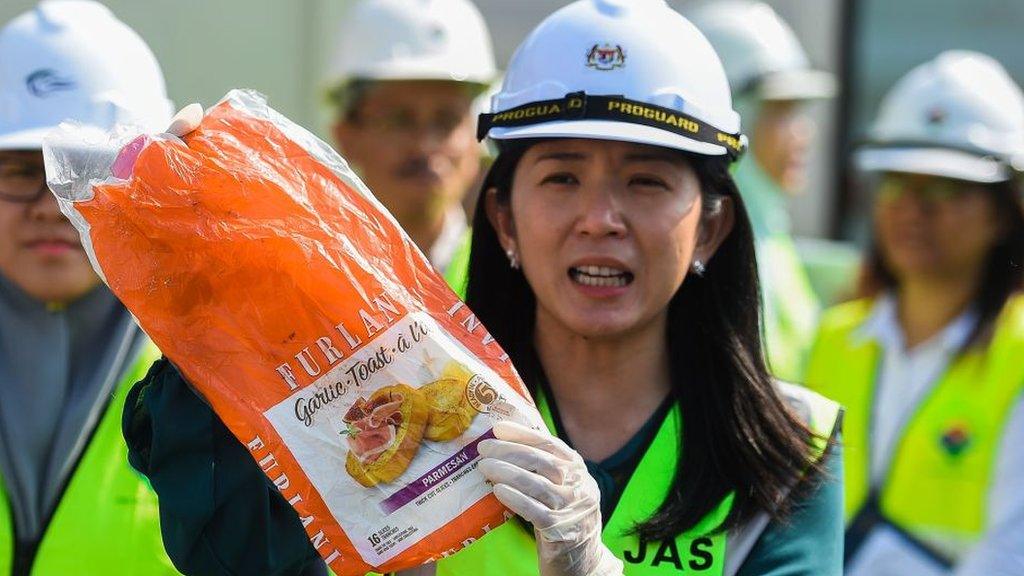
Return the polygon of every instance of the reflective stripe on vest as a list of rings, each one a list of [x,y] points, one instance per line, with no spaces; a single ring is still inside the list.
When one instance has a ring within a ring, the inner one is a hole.
[[[32,574],[42,576],[69,574],[84,575],[130,574],[149,575],[178,574],[164,550],[160,534],[157,499],[145,479],[131,468],[127,461],[127,447],[121,433],[121,417],[126,395],[134,383],[144,377],[151,364],[160,357],[159,351],[148,342],[119,382],[112,400],[99,422],[92,438],[72,476],[35,556]],[[13,552],[13,524],[6,496],[0,483],[0,575],[10,574]]]
[[[679,456],[679,440],[681,433],[681,413],[677,405],[672,407],[626,486],[617,506],[602,533],[603,543],[624,563],[626,575],[697,573],[708,576],[726,575],[726,563],[738,568],[744,558],[728,558],[727,535],[720,533],[708,535],[713,528],[721,524],[731,510],[732,496],[727,497],[694,528],[671,541],[641,544],[638,537],[628,534],[634,525],[651,517],[658,509],[669,493]],[[539,574],[534,537],[519,520],[514,519],[489,532],[466,549],[437,563],[437,576],[453,576],[469,574],[485,576],[523,576]],[[782,385],[782,392],[790,402],[804,406],[797,410],[807,418],[815,431],[826,439],[831,436],[839,414],[838,405],[805,390]],[[555,431],[550,409],[541,395],[537,400],[538,407],[550,431]],[[825,447],[825,439],[819,449]]]
[[[884,518],[939,549],[956,556],[975,542],[986,525],[988,489],[991,483],[1002,431],[1011,410],[1024,391],[1024,297],[1011,298],[999,317],[992,340],[986,347],[972,349],[953,360],[903,429],[880,492],[879,505]],[[846,514],[849,521],[865,504],[870,488],[871,416],[881,350],[877,343],[856,334],[871,313],[873,304],[863,300],[836,307],[826,313],[807,370],[807,385],[841,402],[848,409],[843,432],[846,478]]]

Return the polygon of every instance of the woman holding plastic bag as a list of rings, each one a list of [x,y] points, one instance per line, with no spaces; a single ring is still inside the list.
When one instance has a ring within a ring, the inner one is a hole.
[[[771,381],[761,353],[757,276],[750,225],[727,168],[744,143],[719,59],[695,27],[661,1],[579,0],[547,18],[516,52],[491,114],[482,116],[479,135],[493,138],[502,150],[484,185],[475,218],[467,302],[516,364],[545,418],[550,434],[513,424],[495,424],[496,439],[480,443],[481,470],[492,481],[497,498],[526,521],[506,522],[463,550],[425,569],[440,574],[651,574],[696,571],[707,574],[840,574],[842,469],[831,439],[838,433],[839,407],[819,396]],[[160,495],[166,547],[186,573],[295,573],[315,569],[319,561],[293,511],[239,444],[168,363],[161,363],[137,386],[123,420],[133,463],[152,478]],[[193,479],[211,490],[196,499]]]

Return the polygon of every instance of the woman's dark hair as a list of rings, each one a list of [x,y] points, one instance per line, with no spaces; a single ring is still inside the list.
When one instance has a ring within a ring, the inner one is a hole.
[[[1003,235],[990,250],[972,303],[978,314],[978,321],[961,350],[986,343],[992,336],[997,318],[1007,300],[1024,286],[1024,213],[1021,206],[1019,183],[1010,180],[1003,182],[985,185],[964,183],[967,187],[978,186],[984,189],[979,191],[989,197],[993,211],[1003,228]],[[872,298],[884,291],[894,289],[898,284],[897,278],[884,260],[876,239],[869,252],[861,271],[856,296],[860,298]]]
[[[687,157],[700,179],[705,212],[715,210],[724,196],[732,197],[736,225],[708,264],[703,278],[689,275],[670,302],[667,333],[674,393],[682,413],[681,456],[669,494],[655,515],[633,528],[642,541],[671,539],[695,526],[730,493],[735,494],[732,510],[720,528],[731,528],[766,510],[778,519],[786,514],[785,494],[803,479],[813,479],[821,469],[812,451],[813,435],[785,405],[777,392],[762,355],[759,286],[751,225],[724,159],[692,155]],[[533,337],[536,300],[522,273],[511,268],[486,213],[482,196],[474,215],[466,301],[510,357],[532,392],[538,389],[538,376],[528,368],[537,363]],[[509,203],[516,164],[534,141],[505,145],[483,184],[483,193],[494,187],[499,203]]]

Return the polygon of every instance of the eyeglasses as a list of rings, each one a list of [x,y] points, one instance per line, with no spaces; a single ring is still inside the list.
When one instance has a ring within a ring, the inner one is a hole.
[[[39,200],[48,191],[45,178],[45,170],[41,164],[9,159],[0,159],[0,200],[17,203],[33,203]]]
[[[414,137],[426,133],[432,133],[444,138],[465,126],[467,130],[471,129],[472,123],[466,121],[466,115],[456,113],[452,111],[444,111],[425,121],[417,117],[416,111],[400,109],[383,113],[358,114],[353,117],[354,122],[373,131],[390,136],[402,138]]]
[[[931,178],[918,180],[889,176],[882,179],[878,186],[876,193],[876,199],[881,204],[892,204],[912,195],[918,200],[929,205],[947,204],[963,198],[977,190],[978,188],[969,184],[944,178]]]

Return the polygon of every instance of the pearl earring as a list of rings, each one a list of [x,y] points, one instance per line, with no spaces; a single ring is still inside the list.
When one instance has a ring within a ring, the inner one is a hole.
[[[692,264],[692,269],[695,274],[699,277],[703,277],[706,271],[705,265],[699,260],[694,260]]]
[[[505,252],[509,260],[510,267],[513,269],[519,269],[519,263],[518,259],[514,250],[510,248]]]

